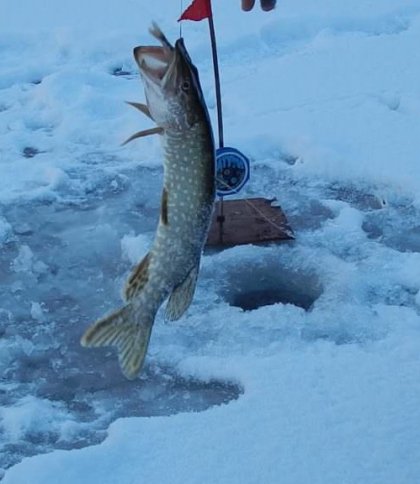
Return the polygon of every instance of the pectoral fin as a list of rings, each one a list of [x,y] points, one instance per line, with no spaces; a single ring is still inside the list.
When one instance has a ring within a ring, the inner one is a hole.
[[[141,131],[138,132],[129,137],[125,142],[123,142],[121,146],[123,146],[132,141],[135,139],[151,135],[158,134],[163,134],[164,130],[160,127],[156,127],[154,128],[148,129]]]
[[[142,112],[144,114],[149,118],[153,120],[152,116],[148,107],[148,106],[142,103],[132,102],[126,101],[126,103]]]
[[[182,283],[175,287],[170,297],[166,307],[165,314],[166,319],[171,321],[178,320],[183,315],[190,305],[192,301],[196,286],[199,269],[199,265],[198,264],[192,268],[192,269]]]

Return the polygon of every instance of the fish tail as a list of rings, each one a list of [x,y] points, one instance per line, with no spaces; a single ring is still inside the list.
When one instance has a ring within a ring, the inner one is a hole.
[[[88,347],[113,346],[117,348],[120,367],[124,375],[129,379],[134,379],[140,371],[143,365],[149,342],[152,328],[154,320],[154,316],[150,317],[141,317],[138,310],[130,302],[127,305],[97,321],[91,326],[87,330],[81,338],[81,346]]]

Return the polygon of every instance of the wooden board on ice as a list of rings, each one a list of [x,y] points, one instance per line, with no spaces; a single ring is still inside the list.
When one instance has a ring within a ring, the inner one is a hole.
[[[270,200],[263,198],[252,198],[250,199],[228,200],[223,201],[223,223],[220,223],[221,209],[220,201],[216,202],[215,208],[207,242],[207,247],[233,246],[237,245],[287,241],[294,239],[293,232],[288,224],[285,214],[279,206],[273,205],[274,200]]]

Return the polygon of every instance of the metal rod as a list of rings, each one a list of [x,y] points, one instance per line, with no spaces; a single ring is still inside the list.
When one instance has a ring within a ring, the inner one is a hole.
[[[213,17],[211,14],[208,19],[211,40],[213,64],[214,72],[215,84],[216,102],[217,108],[218,130],[219,148],[223,148],[224,146],[223,117],[222,112],[221,92],[217,48],[216,38]],[[225,217],[224,215],[223,196],[220,196],[219,201],[219,213],[217,220],[219,223],[219,243],[223,245],[223,237]]]
[[[225,220],[224,211],[223,200],[223,196],[219,196],[219,214],[217,217],[217,221],[219,224],[219,244],[223,246],[224,224]]]
[[[212,51],[213,62],[215,82],[216,100],[217,106],[218,126],[219,146],[221,149],[224,145],[223,124],[221,97],[220,80],[218,62],[217,47],[216,42],[216,38],[214,24],[212,14],[208,19],[210,32]]]

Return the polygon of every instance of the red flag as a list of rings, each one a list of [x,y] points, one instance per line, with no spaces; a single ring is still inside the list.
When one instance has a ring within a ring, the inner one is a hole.
[[[206,18],[212,17],[211,0],[193,0],[192,4],[184,11],[178,21],[185,20],[201,21]]]

